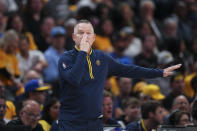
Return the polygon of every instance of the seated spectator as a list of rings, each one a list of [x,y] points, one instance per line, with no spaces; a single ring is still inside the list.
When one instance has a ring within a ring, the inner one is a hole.
[[[22,125],[30,126],[32,130],[30,131],[43,131],[43,130],[42,126],[38,123],[38,121],[40,118],[40,107],[38,103],[34,101],[32,101],[25,105],[24,106],[20,112],[19,117],[18,119],[10,121],[7,125],[9,126],[13,126]]]
[[[112,22],[109,18],[104,18],[106,19],[101,20],[98,26],[97,26],[98,28],[96,30],[96,35],[97,33],[95,40],[94,45],[93,45],[95,49],[96,49],[106,52],[111,52],[113,51],[113,47],[111,42],[110,39],[111,36],[114,29]]]
[[[23,35],[21,35],[20,38],[19,47],[19,51],[20,51],[17,55],[18,62],[21,75],[21,79],[25,78],[24,77],[24,74],[28,71],[32,69],[38,72],[39,73],[41,73],[43,69],[47,66],[47,63],[43,54],[43,53],[37,50],[33,50],[31,51],[29,50],[29,46],[30,46],[28,37],[27,37]]]
[[[163,101],[163,103],[164,107],[168,110],[170,110],[172,107],[173,102],[176,97],[183,94],[184,81],[184,77],[183,75],[179,73],[176,73],[171,77],[170,82],[171,92],[169,93]]]
[[[64,27],[65,28],[67,33],[66,34],[66,39],[65,44],[66,42],[65,47],[66,50],[71,50],[74,46],[75,44],[72,38],[72,36],[74,29],[75,24],[76,26],[77,20],[74,18],[69,18],[66,22],[65,20]]]
[[[186,126],[191,124],[190,118],[190,114],[187,112],[181,111],[177,111],[174,116],[175,120],[174,123],[175,121],[175,126]]]
[[[9,120],[5,118],[6,108],[7,108],[6,104],[6,100],[5,97],[0,96],[0,127],[2,125],[6,125],[7,124]]]
[[[42,113],[41,121],[40,119],[39,122],[42,126],[42,127],[44,130],[45,131],[50,131],[50,130],[52,123],[58,119],[59,113],[60,103],[58,99],[54,98],[50,99],[49,102],[48,100],[44,106]]]
[[[66,32],[64,28],[62,27],[54,27],[51,32],[52,40],[52,45],[46,50],[44,54],[48,64],[48,67],[44,69],[43,73],[44,81],[53,85],[54,88],[53,89],[54,94],[58,95],[56,94],[60,93],[58,91],[59,84],[58,83],[59,76],[58,78],[58,63],[59,57],[63,54],[65,50],[64,48],[65,40],[65,36]]]
[[[17,35],[22,35],[22,34],[28,37],[29,41],[29,49],[32,50],[38,49],[37,45],[36,44],[33,36],[31,32],[26,31],[24,25],[22,18],[20,15],[21,14],[15,13],[12,14],[12,15],[8,17],[7,26],[6,28],[8,29],[6,30],[13,29],[19,34]]]
[[[14,102],[15,92],[22,86],[18,86],[22,84],[19,81],[20,72],[18,66],[18,61],[16,57],[16,53],[18,45],[19,38],[17,34],[14,30],[9,30],[4,33],[3,37],[0,42],[0,61],[1,59],[0,66],[0,81],[1,79],[3,83],[6,88],[6,96],[9,100],[13,100]]]
[[[39,36],[38,34],[35,38],[37,44],[39,48],[39,50],[43,52],[46,51],[47,48],[51,45],[52,41],[51,35],[51,31],[54,27],[55,26],[55,22],[53,18],[51,17],[45,17],[42,22],[40,26],[41,31]]]
[[[125,98],[129,97],[129,96],[131,92],[132,84],[132,79],[130,78],[126,78],[122,77],[118,79],[118,84],[120,92],[120,95],[115,98],[114,101],[114,115],[115,119],[117,119],[124,115],[123,107],[123,103],[122,103]]]
[[[130,27],[125,27],[122,29],[126,29],[127,30],[127,34],[128,34],[129,39],[128,43],[129,42],[128,46],[124,51],[124,55],[129,56],[132,58],[133,58],[141,53],[142,49],[142,45],[141,41],[137,36],[136,38],[136,34],[134,28]]]
[[[157,101],[149,100],[151,101],[147,101],[147,102],[142,104],[141,109],[141,114],[142,118],[141,119],[131,123],[127,125],[127,130],[130,131],[148,131],[153,129],[157,129],[158,126],[162,123],[163,119],[163,109],[161,104]]]
[[[113,119],[112,118],[112,113],[113,101],[112,94],[110,92],[106,91],[104,91],[103,102],[103,124],[108,126],[111,125],[118,125],[117,121]]]
[[[184,95],[181,95],[177,96],[174,100],[172,105],[172,109],[169,111],[171,111],[169,115],[167,115],[164,119],[164,124],[166,125],[170,124],[168,125],[176,125],[174,124],[175,114],[178,110],[179,111],[189,112],[190,110],[190,106],[189,102],[185,96]]]
[[[184,95],[180,95],[176,97],[173,102],[172,107],[172,111],[175,110],[177,110],[189,112],[190,110],[190,105],[188,100]]]
[[[4,116],[7,121],[8,119],[8,121],[13,119],[16,115],[16,110],[15,106],[12,101],[6,100],[6,109],[5,116]],[[5,97],[5,88],[0,80],[0,97]]]
[[[156,47],[156,37],[153,35],[147,35],[143,37],[142,42],[142,52],[138,55],[135,57],[135,61],[136,65],[137,65],[150,68],[156,68],[157,66],[157,57],[154,53],[154,51]]]
[[[25,86],[25,94],[27,98],[27,99],[32,100],[34,100],[39,103],[41,111],[43,108],[43,104],[45,103],[46,99],[46,91],[50,89],[52,87],[45,85],[43,85],[43,82],[41,80],[37,79],[32,79],[34,80],[30,80]]]
[[[130,40],[130,35],[131,31],[129,29],[131,28],[127,27],[129,28],[124,28],[120,30],[122,31],[118,32],[117,32],[113,34],[111,39],[113,47],[114,47],[114,51],[111,53],[110,54],[112,57],[121,63],[126,64],[134,64],[134,60],[131,57],[124,55],[124,50],[128,47]]]
[[[132,122],[137,121],[140,117],[140,101],[137,99],[133,97],[134,98],[128,97],[130,98],[127,98],[123,100],[123,107],[124,115],[118,120],[121,120],[124,124],[125,125],[126,125]]]

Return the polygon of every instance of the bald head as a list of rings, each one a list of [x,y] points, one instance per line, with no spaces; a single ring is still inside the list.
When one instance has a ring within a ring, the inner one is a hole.
[[[20,113],[20,117],[23,124],[26,125],[31,126],[33,130],[37,125],[38,123],[38,121],[40,118],[40,107],[38,103],[36,101],[32,100],[29,100],[25,102],[23,107]]]
[[[173,102],[172,108],[173,110],[178,109],[182,111],[189,111],[189,103],[187,99],[184,95],[180,95],[176,97]]]

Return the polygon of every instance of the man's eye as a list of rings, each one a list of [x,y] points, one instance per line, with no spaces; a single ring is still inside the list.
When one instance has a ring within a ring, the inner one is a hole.
[[[80,33],[80,35],[84,33],[82,32],[78,32],[79,35]]]

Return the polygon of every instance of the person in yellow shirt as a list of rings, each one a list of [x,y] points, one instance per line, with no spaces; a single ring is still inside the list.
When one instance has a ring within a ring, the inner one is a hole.
[[[98,24],[98,29],[96,31],[96,36],[95,41],[93,45],[93,48],[106,52],[111,52],[113,51],[113,47],[111,42],[110,37],[114,29],[113,30],[113,25],[111,20],[109,19],[103,19],[105,20],[101,20],[99,26]]]
[[[0,61],[1,59],[0,66],[0,78],[5,86],[12,86],[14,83],[15,78],[19,77],[20,76],[20,72],[18,66],[18,62],[16,56],[16,52],[18,44],[19,38],[17,34],[14,30],[9,30],[5,32],[3,37],[0,42]]]
[[[12,101],[6,100],[6,110],[4,118],[9,121],[10,120],[14,119],[12,118],[16,116],[16,110],[15,106]],[[5,95],[5,89],[2,82],[1,81],[0,79],[0,97],[4,97]]]
[[[43,126],[41,127],[45,130],[43,131],[50,131],[51,126],[54,121],[58,119],[59,113],[60,103],[58,99],[54,98],[51,99],[47,102],[46,103],[43,109],[41,120],[39,120],[39,123]]]

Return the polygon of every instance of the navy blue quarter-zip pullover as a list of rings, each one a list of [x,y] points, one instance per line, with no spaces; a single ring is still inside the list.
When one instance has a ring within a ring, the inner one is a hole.
[[[163,77],[163,69],[153,69],[145,68],[133,65],[125,65],[120,63],[116,61],[111,57],[98,50],[92,50],[90,54],[85,53],[87,52],[77,50],[77,47],[72,50],[64,53],[60,58],[58,67],[60,76],[60,101],[61,103],[59,120],[64,120],[93,120],[99,117],[102,113],[102,107],[103,91],[104,87],[105,79],[107,75],[113,75],[121,77],[140,78],[148,78]]]

